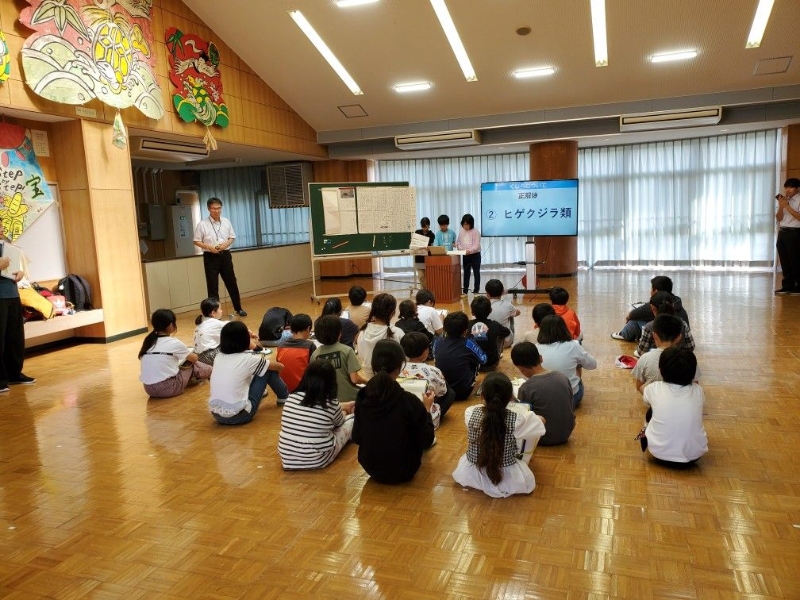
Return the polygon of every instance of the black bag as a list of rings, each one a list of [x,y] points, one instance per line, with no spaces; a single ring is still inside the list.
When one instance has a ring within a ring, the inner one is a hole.
[[[65,297],[67,301],[73,304],[76,311],[91,310],[93,309],[91,294],[91,288],[87,280],[79,275],[70,274],[60,280],[57,287],[59,293]]]

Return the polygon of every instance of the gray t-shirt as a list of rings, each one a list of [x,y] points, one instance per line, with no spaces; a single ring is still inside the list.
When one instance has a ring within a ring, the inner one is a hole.
[[[556,445],[565,443],[574,429],[575,423],[572,388],[568,378],[562,373],[558,371],[548,371],[540,375],[535,375],[526,380],[519,389],[518,401],[529,404],[534,412],[546,419],[545,425],[546,433],[539,440],[538,445]]]

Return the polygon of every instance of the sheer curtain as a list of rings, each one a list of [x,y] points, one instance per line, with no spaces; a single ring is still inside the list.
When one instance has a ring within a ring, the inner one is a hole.
[[[206,170],[200,172],[201,198],[219,197],[223,202],[223,215],[230,219],[237,236],[235,248],[296,244],[309,241],[308,225],[309,219],[309,208],[270,209],[264,183],[265,167],[244,167],[237,168]]]
[[[773,130],[723,136],[624,146],[582,149],[579,153],[581,214],[578,251],[579,261],[590,266],[608,265],[769,266],[774,259],[774,196],[777,168],[777,132]]]
[[[714,137],[632,145],[580,149],[578,159],[580,186],[578,261],[587,266],[685,265],[690,266],[772,266],[774,259],[774,196],[778,170],[777,131],[773,130]],[[437,215],[448,214],[455,229],[464,213],[476,215],[476,226],[480,229],[480,183],[529,179],[529,153],[476,157],[378,162],[377,181],[406,181],[417,188],[417,217],[430,216],[434,229]],[[485,238],[482,242],[484,264],[502,267],[524,259],[524,238]],[[387,267],[403,267],[407,261],[395,259],[385,261]]]

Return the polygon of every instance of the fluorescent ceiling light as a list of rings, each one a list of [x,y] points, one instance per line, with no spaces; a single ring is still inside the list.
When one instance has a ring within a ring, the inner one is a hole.
[[[539,67],[541,68],[527,69],[523,69],[514,71],[513,75],[517,78],[527,78],[536,77],[547,76],[551,75],[555,73],[555,69],[551,67]]]
[[[672,52],[668,53],[654,54],[651,58],[651,62],[657,63],[686,60],[694,58],[698,55],[697,50],[686,50],[684,51]]]
[[[395,85],[394,88],[395,91],[401,93],[419,91],[428,90],[433,86],[428,82],[415,82],[417,83],[401,84]]]
[[[596,67],[601,67],[608,66],[607,34],[606,27],[605,0],[591,0],[591,9],[594,47],[595,61]]]
[[[771,12],[773,6],[774,0],[760,0],[758,4],[751,28],[746,44],[746,48],[755,48],[760,47],[761,43]]]
[[[448,40],[467,81],[477,81],[477,77],[448,10],[444,0],[429,0],[436,14],[442,28]]]
[[[338,7],[342,8],[346,8],[354,6],[369,4],[378,2],[378,0],[334,0]]]
[[[354,95],[362,95],[363,92],[358,85],[304,16],[299,10],[289,12],[290,16],[336,73],[342,80]]]

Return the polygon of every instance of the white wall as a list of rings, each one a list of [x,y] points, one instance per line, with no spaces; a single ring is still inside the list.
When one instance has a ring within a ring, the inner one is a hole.
[[[239,290],[243,298],[300,284],[311,281],[312,271],[309,244],[299,244],[290,246],[233,251],[233,259]],[[176,312],[197,311],[200,303],[207,295],[202,255],[147,263],[143,263],[149,314],[158,308],[169,308]],[[228,295],[220,277],[220,293],[224,300]]]

